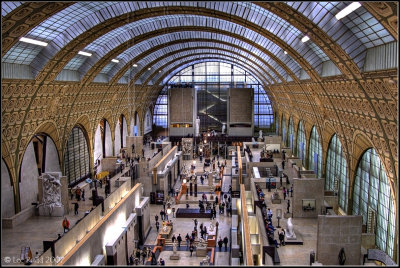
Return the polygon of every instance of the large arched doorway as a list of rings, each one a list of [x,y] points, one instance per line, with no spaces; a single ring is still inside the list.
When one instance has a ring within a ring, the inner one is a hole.
[[[33,136],[24,153],[20,169],[19,184],[19,189],[21,210],[28,208],[34,203],[38,202],[37,198],[38,192],[38,177],[45,172],[61,172],[60,163],[57,149],[53,140],[46,133],[38,133]]]

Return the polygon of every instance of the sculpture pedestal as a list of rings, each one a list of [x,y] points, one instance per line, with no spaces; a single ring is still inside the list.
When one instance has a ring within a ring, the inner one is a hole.
[[[42,206],[40,206],[39,209],[39,215],[41,216],[45,216],[60,217],[64,216],[64,206],[53,207],[53,208],[50,214],[50,208]]]
[[[207,247],[198,246],[196,249],[196,256],[199,257],[205,257],[207,254]]]
[[[173,253],[170,257],[170,260],[179,260],[180,258],[180,257],[177,253]]]
[[[297,240],[297,238],[294,231],[293,232],[292,236],[289,236],[288,233],[287,229],[285,229],[285,239],[288,240]]]

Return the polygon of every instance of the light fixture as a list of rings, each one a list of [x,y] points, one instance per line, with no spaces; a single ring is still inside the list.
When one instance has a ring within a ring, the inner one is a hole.
[[[161,70],[159,70],[159,73],[161,73]]]
[[[171,206],[171,205],[168,201],[167,206],[167,212],[166,210],[167,214],[171,214],[172,211]]]
[[[131,65],[134,67],[135,67],[139,66],[136,64]]]
[[[188,183],[187,182],[186,178],[184,178],[183,181],[184,184]]]
[[[48,44],[48,43],[41,41],[36,40],[24,37],[21,37],[19,40],[23,42],[24,42],[37,45],[43,46],[47,46]]]
[[[149,67],[148,70],[151,70],[151,67]]]
[[[110,61],[117,63],[119,63],[119,60],[115,59],[113,59]]]
[[[362,5],[358,2],[353,2],[335,15],[336,19],[339,20],[350,14],[352,12],[359,8]]]
[[[287,54],[287,51],[284,51],[284,54]]]
[[[304,36],[301,40],[303,43],[308,41],[310,38],[308,36]]]
[[[80,51],[77,53],[84,56],[88,56],[88,57],[92,56],[92,54],[87,52],[81,51]]]

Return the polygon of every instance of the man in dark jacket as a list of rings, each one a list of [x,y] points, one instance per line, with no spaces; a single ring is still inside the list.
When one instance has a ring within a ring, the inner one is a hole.
[[[225,236],[223,240],[223,242],[225,246],[225,251],[227,251],[228,238]]]

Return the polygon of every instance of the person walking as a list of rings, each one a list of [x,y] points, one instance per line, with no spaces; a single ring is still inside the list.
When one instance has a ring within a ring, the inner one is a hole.
[[[225,251],[227,251],[227,249],[228,239],[226,235],[223,240],[223,242],[225,246]]]
[[[177,238],[178,245],[179,249],[182,241],[182,239],[181,234],[179,234]]]
[[[72,204],[74,204],[74,214],[77,215],[78,215],[79,204],[77,202]]]
[[[284,240],[285,236],[285,232],[283,228],[280,233],[279,231],[279,236],[280,244],[281,246],[285,246],[285,242]]]
[[[62,223],[62,225],[64,229],[64,233],[68,232],[69,231],[70,223],[67,218],[68,217],[65,217]]]
[[[286,189],[287,188],[283,187],[283,192],[284,200],[286,200]]]
[[[81,197],[81,191],[79,187],[78,187],[75,192],[76,194],[77,201],[80,201]]]
[[[159,232],[159,223],[157,220],[155,224],[157,232],[158,234]]]
[[[282,163],[282,170],[286,169],[285,168],[285,160],[283,160]]]
[[[165,266],[165,262],[164,259],[160,258],[160,264],[161,266]]]
[[[190,237],[188,233],[187,234],[185,237],[187,245],[187,248],[189,248]]]
[[[190,250],[191,255],[190,255],[191,257],[194,250],[194,247],[193,242],[190,246],[189,250]]]
[[[220,253],[222,250],[223,241],[220,236],[218,242],[219,249]]]
[[[172,239],[171,238],[173,245],[176,239],[175,234],[173,234]]]
[[[82,189],[82,193],[81,196],[83,201],[85,201],[85,189]]]
[[[161,220],[164,220],[164,212],[162,209],[160,212]]]
[[[155,215],[155,221],[157,222],[159,218],[158,215]]]

